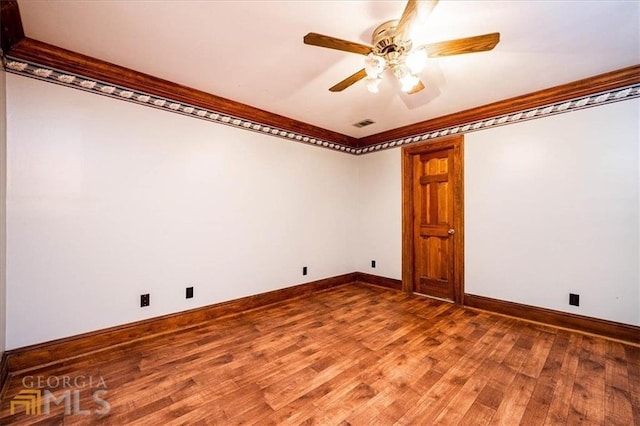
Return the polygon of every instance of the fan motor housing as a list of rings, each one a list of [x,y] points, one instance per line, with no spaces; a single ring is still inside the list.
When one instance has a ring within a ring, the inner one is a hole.
[[[396,29],[399,22],[398,20],[391,20],[380,25],[373,31],[372,38],[373,50],[374,54],[385,57],[389,59],[394,59],[403,54],[411,50],[412,44],[410,40],[402,40],[396,36]]]

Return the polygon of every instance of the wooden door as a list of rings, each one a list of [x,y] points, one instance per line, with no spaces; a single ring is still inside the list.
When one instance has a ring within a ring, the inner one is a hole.
[[[405,277],[407,290],[427,295],[456,301],[461,304],[463,295],[461,263],[462,241],[459,237],[462,232],[462,213],[461,182],[462,176],[461,137],[438,142],[415,147],[405,148],[405,178],[403,194],[411,199],[404,202],[405,230],[405,238],[411,246],[412,258],[409,265],[402,266],[410,269]]]

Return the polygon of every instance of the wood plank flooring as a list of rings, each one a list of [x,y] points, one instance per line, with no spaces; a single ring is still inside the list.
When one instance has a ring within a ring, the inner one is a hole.
[[[368,425],[407,424],[523,424],[640,425],[640,347],[458,307],[451,304],[368,285],[358,284],[338,287],[309,296],[207,322],[182,331],[136,342],[11,378],[0,408],[0,424],[111,424],[115,425],[242,424]],[[50,414],[26,415],[22,407],[10,416],[10,401],[27,385],[39,378],[58,401],[50,402]],[[111,406],[107,415],[95,414],[104,407],[92,399],[95,390],[107,391],[99,396]],[[64,390],[70,390],[68,412],[88,411],[84,414],[65,414]],[[95,386],[101,376],[105,386]],[[71,386],[62,387],[67,376]]]

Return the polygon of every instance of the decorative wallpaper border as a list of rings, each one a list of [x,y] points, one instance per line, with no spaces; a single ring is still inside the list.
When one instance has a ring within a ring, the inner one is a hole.
[[[640,97],[640,84],[628,86],[560,102],[454,126],[383,142],[362,148],[357,148],[263,124],[259,122],[236,117],[216,111],[187,104],[124,87],[113,85],[78,75],[59,71],[49,67],[43,67],[30,62],[7,57],[5,61],[5,69],[9,72],[85,91],[163,110],[280,138],[350,154],[360,155],[454,134],[463,134],[494,127],[541,118]]]
[[[560,102],[485,119],[466,123],[429,132],[383,142],[362,148],[357,148],[355,154],[359,155],[373,152],[444,136],[468,133],[493,127],[501,126],[575,111],[592,107],[640,97],[640,84],[638,84]]]
[[[116,85],[106,83],[74,74],[62,72],[49,67],[44,67],[28,62],[7,57],[5,63],[5,69],[9,72],[101,95],[192,117],[280,138],[342,152],[355,154],[356,148],[330,141],[283,129],[208,109],[199,107]]]

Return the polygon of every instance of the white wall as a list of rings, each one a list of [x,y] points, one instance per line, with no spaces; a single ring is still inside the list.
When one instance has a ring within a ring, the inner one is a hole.
[[[391,149],[365,155],[358,158],[358,185],[357,232],[356,270],[390,278],[401,279],[402,244],[401,195],[402,176],[400,172],[401,158],[401,149]],[[371,260],[376,260],[376,268],[371,268]]]
[[[640,284],[638,155],[640,101],[634,100],[470,134],[465,139],[465,292],[632,324],[640,324],[639,288]],[[568,306],[569,292],[580,294],[580,307]]]
[[[633,324],[640,324],[640,277],[639,152],[640,100],[632,100],[517,124],[465,134],[465,289],[468,293]],[[357,266],[359,270],[401,279],[401,163],[400,148],[362,156],[359,165],[359,242],[362,249],[358,254]],[[580,293],[580,308],[568,305],[568,292]],[[367,269],[373,255],[383,259],[379,271]]]
[[[8,125],[7,266],[8,328],[7,345],[9,349],[285,287],[354,271],[353,259],[357,170],[355,157],[90,94],[18,76],[8,75]],[[139,294],[151,293],[151,307],[139,308]],[[185,300],[185,286],[195,286],[195,299]],[[302,277],[302,267],[309,266],[309,275]]]
[[[7,202],[7,345],[9,349],[267,291],[356,270],[401,279],[401,163],[400,148],[355,157],[160,111],[9,74],[7,78],[8,185]],[[465,135],[466,254],[466,292],[629,323],[640,324],[640,277],[638,185],[640,179],[638,143],[639,101],[635,100]],[[568,291],[581,293],[581,307],[572,309],[567,303]],[[139,308],[139,294],[151,293],[151,307]],[[194,285],[196,299],[184,299],[184,287]],[[309,266],[309,276],[300,275],[304,265]]]
[[[6,348],[6,310],[7,306],[6,299],[6,199],[6,103],[6,74],[4,70],[0,69],[0,359]]]

